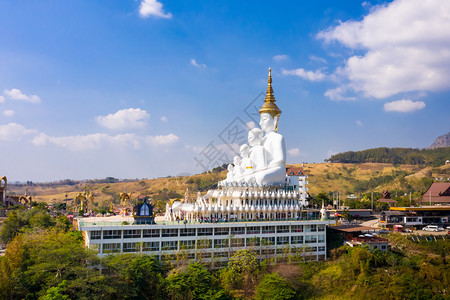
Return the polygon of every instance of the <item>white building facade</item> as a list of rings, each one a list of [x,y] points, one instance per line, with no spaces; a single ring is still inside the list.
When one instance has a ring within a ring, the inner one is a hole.
[[[96,222],[91,223],[79,221],[79,228],[84,234],[86,246],[97,251],[102,256],[112,253],[143,253],[157,256],[163,259],[176,260],[180,258],[191,260],[199,260],[212,263],[216,267],[227,263],[228,259],[237,251],[241,249],[248,249],[255,253],[259,259],[272,259],[276,262],[281,262],[295,257],[311,261],[326,260],[326,227],[330,221],[263,221],[253,222],[189,223],[179,222],[163,225],[158,224],[148,225],[107,225],[97,218]]]

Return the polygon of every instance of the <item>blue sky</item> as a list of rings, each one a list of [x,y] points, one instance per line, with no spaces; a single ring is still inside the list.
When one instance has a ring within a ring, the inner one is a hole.
[[[233,156],[233,151],[242,141],[244,127],[252,128],[251,110],[262,104],[261,92],[266,90],[268,67],[272,68],[273,85],[278,106],[282,111],[278,132],[285,136],[289,163],[321,162],[334,153],[378,147],[427,147],[439,136],[450,131],[449,105],[450,75],[450,2],[416,0],[384,2],[379,1],[257,1],[153,1],[16,1],[0,0],[0,173],[12,181],[102,178],[108,176],[120,178],[147,178],[199,172]]]

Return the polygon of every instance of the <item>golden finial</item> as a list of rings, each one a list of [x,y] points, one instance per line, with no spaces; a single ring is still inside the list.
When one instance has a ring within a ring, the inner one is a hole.
[[[268,85],[265,98],[264,103],[259,111],[260,114],[265,113],[269,113],[273,118],[277,117],[277,124],[281,112],[275,103],[275,98],[273,94],[272,81],[271,72],[271,68],[269,68],[268,83]]]

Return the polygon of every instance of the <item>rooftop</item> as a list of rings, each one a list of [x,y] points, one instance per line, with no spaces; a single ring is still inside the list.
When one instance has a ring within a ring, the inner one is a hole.
[[[349,233],[367,231],[373,231],[380,230],[377,228],[364,226],[354,225],[341,225],[337,226],[333,226],[329,228],[331,228],[340,231]]]
[[[450,205],[445,205],[447,206],[429,206],[411,207],[390,207],[390,210],[393,211],[450,211]]]
[[[304,169],[300,167],[288,167],[290,168],[286,168],[286,174],[289,176],[300,176],[305,175]]]
[[[275,223],[284,222],[301,221],[305,222],[312,221],[320,221],[320,218],[314,218],[310,217],[307,219],[295,219],[297,218],[289,219],[285,218],[281,219],[261,220],[263,219],[258,220],[226,221],[221,220],[207,221],[191,221],[187,222],[182,220],[178,221],[165,221],[163,216],[159,216],[155,218],[155,225],[164,225],[203,224],[227,224],[250,223],[273,222]],[[78,221],[81,226],[96,226],[100,227],[109,226],[120,226],[123,222],[127,222],[130,225],[151,225],[149,224],[134,224],[135,220],[132,216],[125,216],[117,215],[115,216],[99,217],[95,217],[77,218]],[[327,222],[334,222],[334,220],[327,220]]]

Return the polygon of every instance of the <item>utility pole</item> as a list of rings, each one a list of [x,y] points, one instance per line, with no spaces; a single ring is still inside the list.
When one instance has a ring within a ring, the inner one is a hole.
[[[410,208],[412,205],[411,192],[410,193]]]
[[[338,190],[337,195],[338,210],[339,208],[340,210],[340,193]]]
[[[373,192],[371,192],[371,209],[373,212]]]

